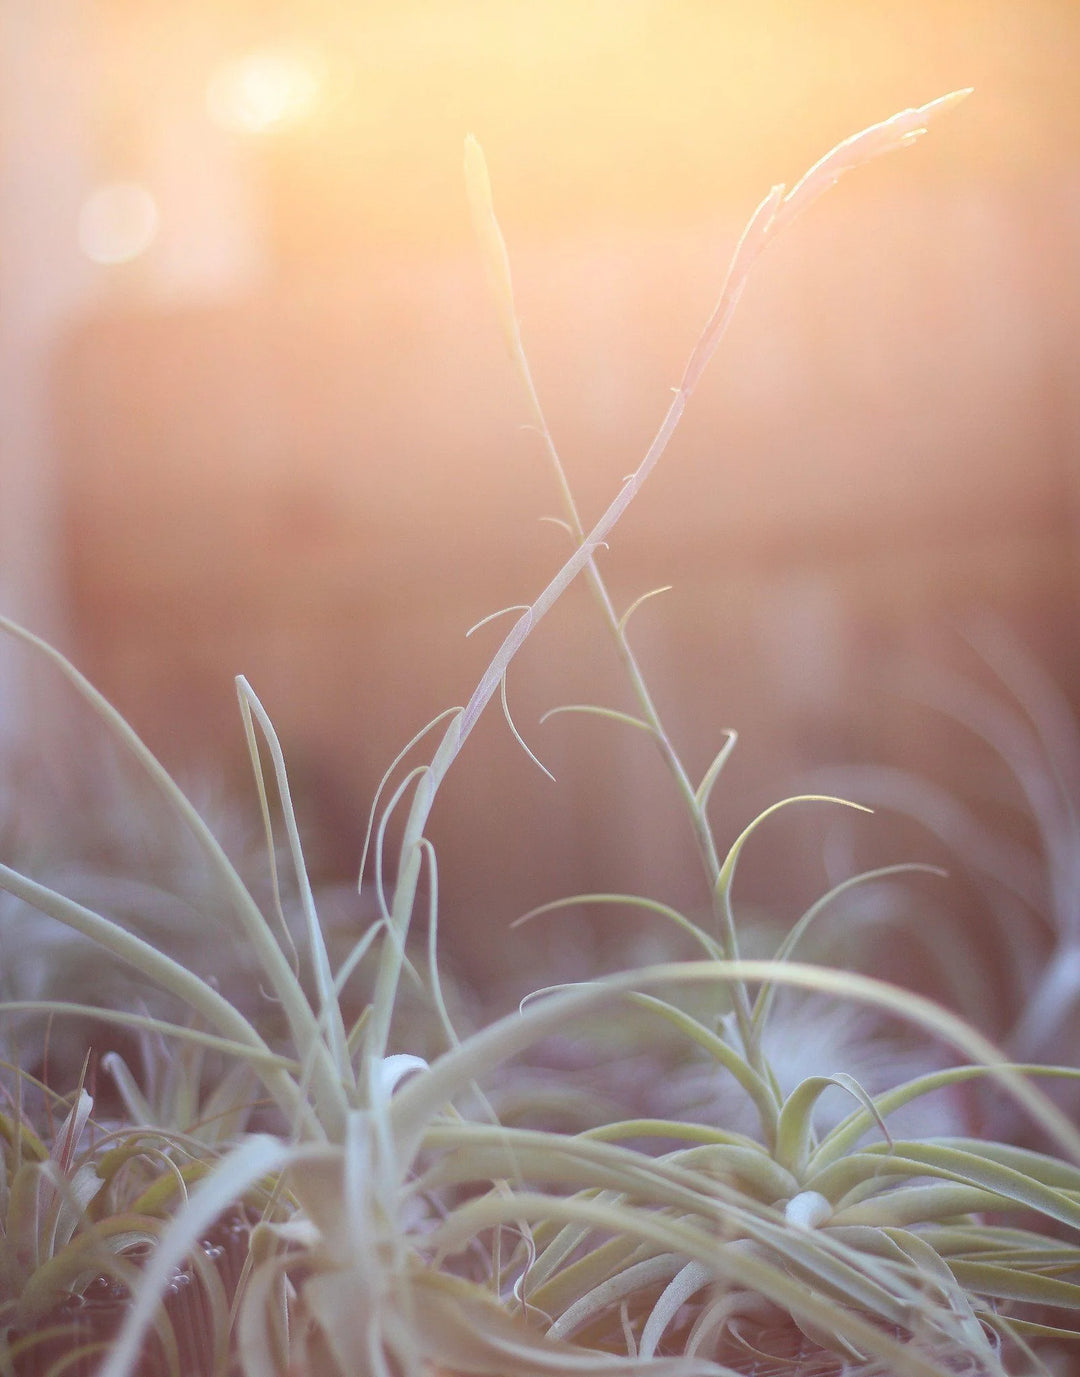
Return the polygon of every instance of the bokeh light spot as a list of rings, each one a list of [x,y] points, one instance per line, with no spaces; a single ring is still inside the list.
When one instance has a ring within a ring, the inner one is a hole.
[[[254,134],[268,133],[298,123],[311,111],[317,97],[319,82],[310,64],[296,56],[284,53],[263,52],[251,54],[222,66],[211,79],[207,91],[207,106],[212,119],[222,127],[236,132]]]
[[[94,262],[107,265],[121,264],[135,259],[147,250],[155,239],[159,224],[159,212],[155,198],[147,188],[135,183],[119,182],[99,186],[87,196],[80,209],[78,221],[78,240],[81,251]]]

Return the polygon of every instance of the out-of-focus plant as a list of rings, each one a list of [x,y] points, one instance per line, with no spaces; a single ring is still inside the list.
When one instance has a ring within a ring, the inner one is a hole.
[[[82,725],[86,752],[71,780],[56,784],[41,800],[26,765],[13,765],[15,789],[0,822],[0,854],[10,863],[144,938],[216,983],[233,1003],[268,1026],[275,1010],[260,992],[258,966],[243,943],[218,941],[219,886],[182,829],[173,828],[153,796],[86,723]],[[128,1034],[112,1037],[102,1010],[129,1009],[183,1021],[187,1006],[154,986],[93,939],[58,923],[43,921],[40,911],[9,893],[1,893],[0,906],[3,958],[0,962],[0,996],[8,1007],[0,1032],[0,1054],[41,1072],[46,1048],[51,1079],[62,1086],[77,1075],[89,1043],[101,1054],[112,1045],[129,1057],[136,1049]],[[266,866],[261,837],[239,806],[226,804],[206,778],[196,780],[198,805],[254,893],[264,899]],[[47,1024],[37,1012],[19,1013],[21,1003],[69,998],[73,990],[93,1008],[84,1017],[71,1014]]]
[[[910,817],[944,842],[953,863],[975,884],[979,897],[979,933],[950,933],[954,960],[942,963],[942,974],[963,974],[950,990],[957,1004],[1018,1058],[1076,1061],[1076,1035],[1080,1025],[1080,728],[1064,695],[1040,664],[1001,623],[985,613],[970,624],[965,636],[994,681],[939,667],[905,674],[907,689],[917,703],[946,716],[986,746],[988,762],[999,767],[997,778],[983,771],[980,790],[950,789],[903,768],[871,765],[838,767],[827,772],[829,779],[875,804]]]

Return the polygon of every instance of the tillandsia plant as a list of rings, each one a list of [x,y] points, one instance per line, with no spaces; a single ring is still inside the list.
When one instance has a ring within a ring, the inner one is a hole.
[[[5,1372],[88,1371],[97,1364],[129,1309],[131,1292],[141,1263],[165,1231],[172,1202],[209,1169],[208,1156],[200,1142],[157,1129],[111,1128],[92,1119],[94,1101],[82,1079],[70,1101],[64,1101],[16,1067],[10,1067],[9,1109],[0,1114],[0,1323],[4,1337],[0,1350],[0,1367]],[[172,1278],[170,1302],[155,1317],[149,1352],[178,1359],[186,1338],[188,1348],[209,1356],[216,1338],[219,1363],[226,1357],[228,1300],[221,1274],[206,1255],[217,1245],[206,1242]],[[34,1124],[37,1117],[45,1120],[47,1131],[40,1137]],[[196,1315],[185,1301],[197,1296]],[[34,1099],[42,1112],[35,1116],[30,1106]]]
[[[255,1377],[433,1377],[433,1373],[669,1377],[739,1373],[893,1373],[906,1377],[1046,1371],[1034,1349],[1078,1337],[1066,1316],[1080,1305],[1080,1135],[1031,1077],[1074,1075],[1065,1068],[1015,1066],[955,1014],[877,979],[794,962],[790,957],[837,890],[807,911],[769,962],[741,958],[731,890],[742,846],[771,810],[720,853],[708,817],[709,798],[735,740],[730,735],[696,784],[663,726],[595,558],[660,457],[725,330],[751,269],[776,234],[849,169],[912,141],[963,92],[879,123],[829,152],[790,190],[775,186],[749,220],[723,288],[651,447],[598,521],[585,531],[536,396],[517,324],[510,271],[479,144],[467,141],[466,179],[503,326],[563,496],[571,554],[545,589],[516,619],[464,707],[450,709],[417,735],[389,768],[373,804],[361,876],[370,860],[378,913],[342,960],[332,963],[307,874],[281,747],[259,700],[243,678],[237,684],[275,885],[265,914],[191,804],[129,727],[67,661],[24,630],[4,624],[65,674],[166,799],[219,881],[221,926],[230,941],[247,943],[285,1034],[271,1038],[204,979],[133,931],[4,865],[0,885],[108,950],[191,1009],[186,1023],[121,1009],[109,1015],[138,1034],[190,1049],[185,1073],[144,1092],[114,1059],[135,1146],[155,1127],[141,1122],[197,1105],[226,1115],[220,1133],[198,1133],[200,1110],[183,1141],[199,1144],[199,1170],[171,1172],[175,1188],[152,1196],[174,1210],[139,1274],[123,1326],[99,1377],[132,1374],[156,1324],[162,1371]],[[631,714],[583,705],[652,738],[679,785],[714,907],[708,927],[656,899],[634,900],[694,938],[703,956],[539,992],[516,1013],[460,1038],[445,1006],[436,959],[438,896],[436,855],[424,832],[441,783],[485,708],[497,694],[508,719],[506,673],[525,638],[579,573],[586,574],[624,662],[639,708]],[[490,1084],[500,1065],[587,1015],[621,1016],[673,1032],[740,1090],[754,1111],[755,1132],[675,1118],[614,1119],[574,1133],[500,1123]],[[875,1009],[943,1042],[962,1062],[871,1094],[842,1066],[783,1090],[766,1049],[778,989],[786,987]],[[1054,1150],[1041,1154],[968,1138],[899,1139],[887,1126],[893,1111],[943,1086],[988,1077],[1038,1123]],[[212,1230],[241,1209],[251,1237],[243,1269],[224,1287],[200,1274],[210,1338],[196,1359],[179,1349],[161,1301]],[[199,1057],[224,1057],[258,1080],[269,1132],[245,1131],[243,1086],[214,1106],[198,1101]],[[429,1062],[395,1041],[400,991],[425,981],[446,1047]],[[815,1106],[830,1086],[847,1091],[854,1109],[829,1131],[815,1131]],[[292,940],[274,862],[285,854],[304,920],[299,942]],[[343,995],[363,967],[372,967],[370,1001],[348,1022]],[[407,945],[424,881],[428,954],[417,962]],[[107,1222],[76,1197],[70,1215],[89,1241],[107,1234]],[[400,808],[407,812],[391,886],[386,852],[388,824]],[[61,1018],[84,1010],[56,1000],[11,1005]],[[442,729],[428,763],[408,766],[413,750]],[[8,1333],[0,1371],[23,1371]]]

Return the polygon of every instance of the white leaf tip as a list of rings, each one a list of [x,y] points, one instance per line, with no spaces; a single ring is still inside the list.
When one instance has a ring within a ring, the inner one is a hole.
[[[785,1222],[793,1227],[807,1229],[814,1229],[827,1222],[833,1213],[831,1204],[824,1195],[817,1191],[809,1190],[800,1193],[790,1199],[784,1209]]]

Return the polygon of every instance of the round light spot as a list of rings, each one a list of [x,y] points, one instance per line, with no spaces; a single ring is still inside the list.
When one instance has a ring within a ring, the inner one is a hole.
[[[285,53],[253,53],[222,66],[214,75],[207,89],[207,107],[212,119],[221,126],[231,131],[252,134],[267,133],[297,123],[309,113],[314,104],[319,84],[312,67],[299,57]]]
[[[78,218],[78,240],[81,251],[94,262],[106,265],[121,264],[135,259],[147,250],[156,237],[159,224],[159,211],[154,197],[146,187],[133,183],[119,182],[99,186],[83,201]]]

